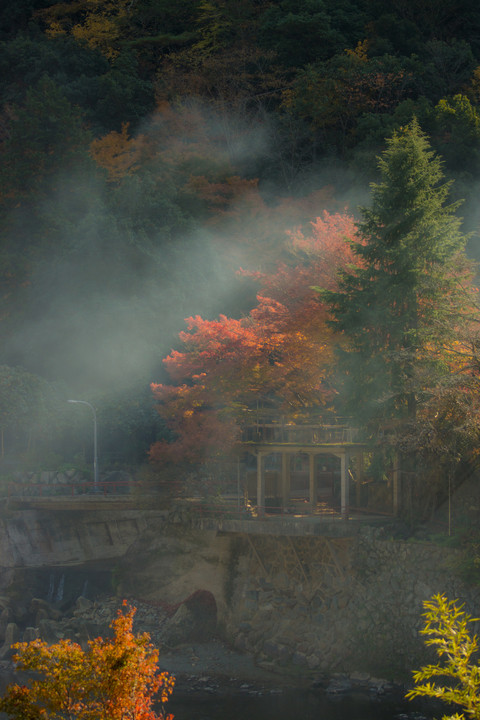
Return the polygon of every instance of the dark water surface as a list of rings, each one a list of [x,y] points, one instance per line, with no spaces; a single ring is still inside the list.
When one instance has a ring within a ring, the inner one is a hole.
[[[338,696],[331,696],[320,690],[289,688],[281,691],[267,691],[257,694],[250,692],[233,691],[219,695],[203,693],[186,694],[175,692],[168,704],[168,711],[173,713],[176,720],[429,720],[433,716],[422,707],[405,701],[403,697],[386,696],[380,699],[365,692],[354,693]]]

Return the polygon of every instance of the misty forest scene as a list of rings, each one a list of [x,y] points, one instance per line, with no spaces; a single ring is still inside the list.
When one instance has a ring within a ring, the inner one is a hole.
[[[480,5],[472,0],[3,0],[0,13],[0,713],[5,718],[104,720],[287,718],[372,720],[480,717],[480,669],[477,644],[480,580]]]

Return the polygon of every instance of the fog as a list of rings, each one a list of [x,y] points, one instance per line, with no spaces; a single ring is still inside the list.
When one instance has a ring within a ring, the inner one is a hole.
[[[95,169],[68,169],[52,180],[48,194],[33,214],[20,209],[10,220],[10,225],[39,247],[30,269],[28,281],[18,294],[17,312],[11,319],[8,339],[2,353],[4,363],[19,365],[50,380],[65,380],[74,392],[92,392],[164,379],[162,360],[178,342],[178,334],[184,327],[184,317],[199,314],[210,318],[222,313],[237,316],[248,312],[255,302],[255,286],[235,275],[239,266],[259,267],[275,258],[276,249],[284,243],[286,231],[319,215],[327,202],[332,210],[367,200],[368,186],[356,186],[351,175],[336,163],[301,171],[301,166],[290,166],[290,186],[298,185],[298,198],[320,190],[305,203],[298,199],[289,206],[287,189],[265,181],[258,191],[253,183],[227,197],[217,216],[198,223],[198,198],[181,191],[191,172],[198,177],[238,175],[254,178],[262,174],[273,156],[278,156],[276,132],[264,122],[249,127],[240,117],[224,112],[215,114],[189,102],[178,116],[153,116],[138,129],[139,143],[145,150],[141,168],[114,188]],[[49,227],[47,238],[37,238],[37,223]]]
[[[118,183],[109,183],[108,175],[93,165],[65,169],[51,180],[39,207],[19,207],[5,223],[13,247],[19,237],[29,248],[29,271],[15,298],[15,306],[5,324],[6,330],[0,362],[23,367],[50,380],[64,380],[74,393],[93,393],[164,381],[163,359],[177,344],[186,317],[198,314],[211,319],[221,313],[239,318],[255,305],[256,285],[236,274],[239,267],[269,269],[278,261],[287,231],[311,221],[326,209],[357,214],[358,207],[369,203],[369,173],[357,174],[336,159],[307,163],[302,153],[288,155],[281,149],[278,129],[265,119],[247,123],[241,116],[222,109],[217,113],[191,101],[159,113],[144,121],[132,141],[138,155],[129,173]],[[472,200],[460,209],[466,217],[466,230],[479,226],[478,208]],[[470,254],[478,258],[478,237],[470,239]],[[197,188],[209,177],[209,186]],[[272,181],[282,177],[282,185]]]

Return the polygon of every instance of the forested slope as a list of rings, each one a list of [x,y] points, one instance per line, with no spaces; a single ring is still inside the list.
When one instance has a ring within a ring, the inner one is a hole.
[[[357,204],[367,202],[369,182],[377,179],[377,155],[385,149],[385,139],[415,118],[444,162],[445,178],[454,180],[453,199],[464,198],[465,231],[476,230],[480,133],[480,8],[474,0],[267,0],[85,0],[81,1],[9,0],[0,10],[0,359],[4,369],[2,428],[13,430],[35,415],[45,438],[63,424],[55,399],[75,392],[100,402],[100,393],[106,394],[104,424],[111,434],[139,432],[146,447],[154,437],[151,411],[140,396],[151,381],[163,381],[162,357],[169,353],[186,316],[216,317],[219,313],[238,318],[255,308],[257,285],[249,271],[272,272],[288,255],[287,232],[309,227],[324,211],[357,213]],[[480,256],[472,237],[468,252]],[[18,381],[18,366],[29,372]]]

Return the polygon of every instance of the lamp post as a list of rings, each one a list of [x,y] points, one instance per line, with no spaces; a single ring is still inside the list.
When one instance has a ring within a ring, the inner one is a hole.
[[[93,415],[94,427],[94,458],[93,462],[94,470],[94,490],[96,491],[98,488],[98,468],[97,445],[97,421],[95,408],[89,402],[80,400],[71,400],[66,401],[70,403],[83,404],[89,406],[92,411]]]

